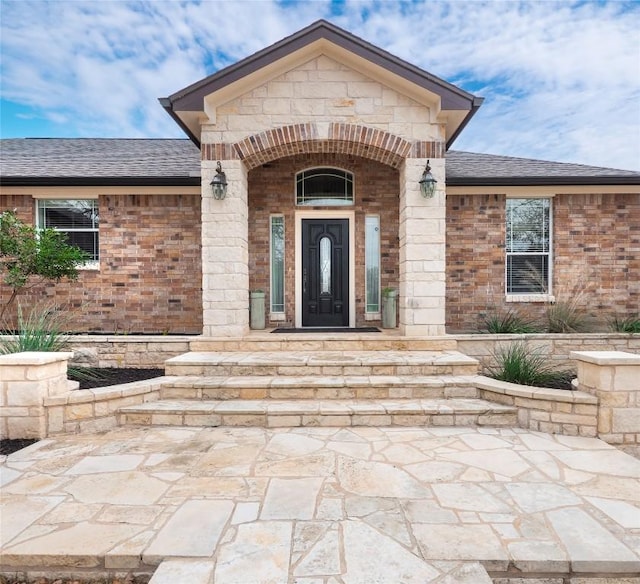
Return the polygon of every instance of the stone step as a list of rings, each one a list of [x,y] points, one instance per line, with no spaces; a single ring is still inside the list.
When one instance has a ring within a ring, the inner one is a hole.
[[[317,399],[419,399],[472,398],[479,397],[476,385],[476,376],[284,376],[211,376],[207,377],[191,376],[178,377],[162,385],[160,392],[160,399],[228,400],[235,399]]]
[[[270,333],[266,332],[262,333],[253,332],[250,336],[239,338],[223,338],[201,337],[190,340],[190,350],[197,352],[240,352],[313,351],[448,351],[457,350],[457,341],[448,336],[436,337],[407,337],[383,333]]]
[[[480,367],[477,360],[456,351],[275,351],[231,352],[191,352],[168,359],[165,363],[165,375],[234,376],[308,376],[312,375],[333,376],[408,375],[476,375]]]
[[[120,425],[151,426],[160,425],[183,426],[247,426],[270,427],[341,426],[517,426],[517,409],[478,399],[454,399],[344,400],[216,400],[206,401],[184,400],[164,400],[120,408],[118,415]]]

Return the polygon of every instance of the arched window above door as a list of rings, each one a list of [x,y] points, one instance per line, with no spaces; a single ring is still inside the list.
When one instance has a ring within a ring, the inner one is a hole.
[[[296,176],[296,205],[305,206],[340,206],[353,205],[354,201],[353,192],[353,173],[339,169],[324,167],[305,170],[300,172]]]

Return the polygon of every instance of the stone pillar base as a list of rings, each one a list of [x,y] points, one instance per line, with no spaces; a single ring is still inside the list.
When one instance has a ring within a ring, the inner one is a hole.
[[[46,411],[44,405],[44,398],[60,395],[69,392],[69,382],[67,378],[67,362],[74,354],[69,352],[52,353],[36,352],[25,352],[0,356],[0,438],[17,439],[41,439],[47,436]]]
[[[573,351],[570,356],[578,362],[578,381],[579,389],[594,395],[599,399],[598,418],[598,436],[608,443],[633,447],[640,447],[640,355],[617,351]]]

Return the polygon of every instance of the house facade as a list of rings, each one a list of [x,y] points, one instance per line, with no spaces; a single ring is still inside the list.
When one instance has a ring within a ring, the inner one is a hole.
[[[266,327],[308,328],[380,326],[384,292],[390,288],[398,292],[397,327],[404,336],[427,336],[478,329],[481,314],[514,306],[524,306],[534,314],[559,298],[577,295],[599,321],[637,313],[640,305],[640,173],[455,151],[450,148],[483,101],[478,98],[322,20],[291,36],[160,101],[188,136],[189,140],[3,140],[0,209],[15,209],[25,221],[61,229],[93,256],[77,282],[34,287],[25,298],[45,298],[79,309],[78,330],[109,332],[183,333],[239,337],[249,332],[249,292],[266,292]],[[214,196],[211,183],[225,178],[226,196]],[[420,188],[425,176],[435,180],[432,191]],[[3,285],[0,302],[9,296]]]

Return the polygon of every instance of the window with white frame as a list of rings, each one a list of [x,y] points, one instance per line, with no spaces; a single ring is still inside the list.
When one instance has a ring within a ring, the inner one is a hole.
[[[87,253],[91,262],[97,262],[99,258],[99,215],[97,199],[39,199],[37,203],[37,222],[39,228],[52,228],[66,234],[68,243],[81,249]]]
[[[296,204],[303,206],[338,206],[353,205],[354,201],[353,194],[353,174],[344,170],[333,168],[316,168],[302,171],[296,175]]]
[[[507,200],[506,213],[506,293],[515,295],[520,294],[550,294],[551,246],[551,200],[547,198],[511,198]]]
[[[284,216],[272,215],[270,218],[270,270],[271,274],[270,299],[270,310],[271,314],[285,313],[284,300],[285,255]]]
[[[378,216],[365,216],[365,251],[366,313],[380,313],[380,228]]]

